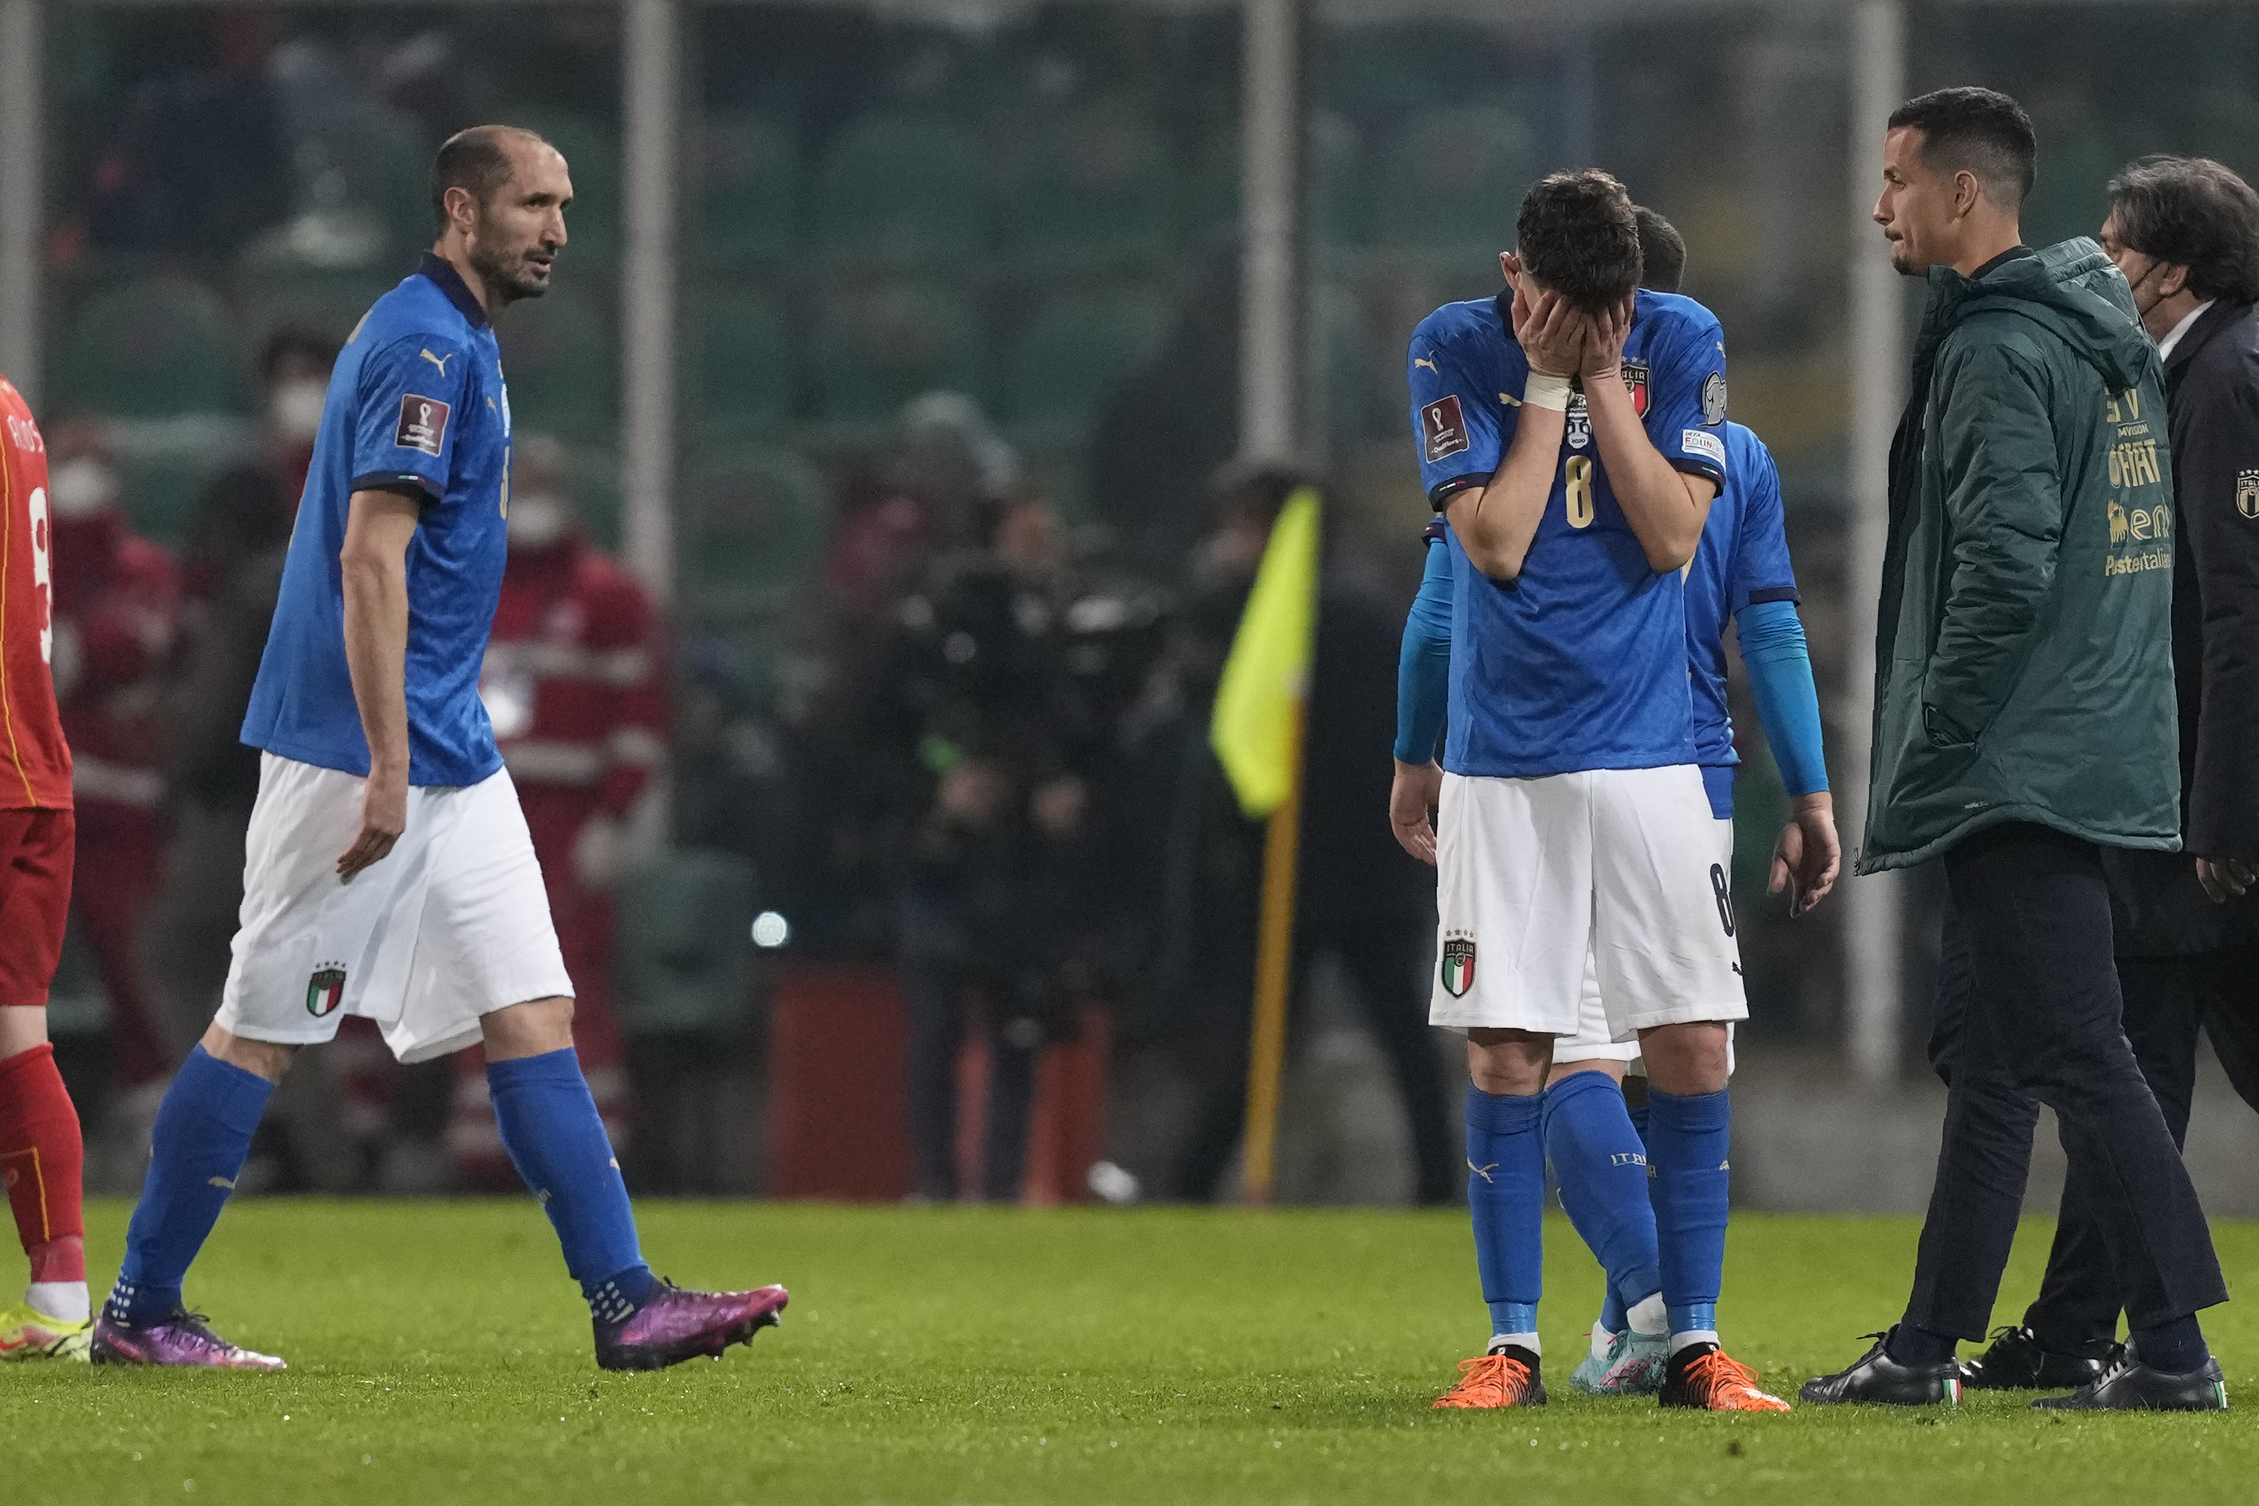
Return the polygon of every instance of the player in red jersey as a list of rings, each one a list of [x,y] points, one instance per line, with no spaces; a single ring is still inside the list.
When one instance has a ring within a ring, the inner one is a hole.
[[[46,1006],[64,935],[75,847],[71,765],[51,677],[53,576],[45,446],[31,413],[17,390],[0,376],[0,1173],[32,1270],[24,1302],[0,1311],[0,1358],[87,1358],[90,1330],[81,1209],[82,1143],[78,1118],[55,1064],[46,1029]]]

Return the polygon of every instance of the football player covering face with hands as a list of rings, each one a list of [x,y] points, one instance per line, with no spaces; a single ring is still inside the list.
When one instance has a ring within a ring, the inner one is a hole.
[[[1507,284],[1513,291],[1509,315],[1533,377],[1580,378],[1604,466],[1614,478],[1620,463],[1640,469],[1647,486],[1617,487],[1628,515],[1640,495],[1658,501],[1655,520],[1674,546],[1690,513],[1697,545],[1715,490],[1706,479],[1673,469],[1648,441],[1620,374],[1636,300],[1628,297],[1599,314],[1587,313],[1530,277],[1514,253],[1499,258]],[[1474,561],[1496,576],[1477,549],[1477,538],[1496,544],[1495,562],[1513,561],[1513,577],[1535,534],[1552,482],[1552,469],[1566,426],[1566,416],[1525,403],[1507,460],[1491,486],[1460,493],[1448,514]],[[1791,917],[1801,917],[1829,895],[1841,871],[1841,849],[1828,790],[1791,796],[1791,812],[1776,841],[1768,877],[1768,894],[1787,894]],[[1437,863],[1432,814],[1440,797],[1443,771],[1433,759],[1420,763],[1396,762],[1389,812],[1392,830],[1405,852],[1431,867]],[[1643,473],[1642,455],[1662,470],[1660,477]],[[1529,456],[1516,465],[1526,435]],[[1536,475],[1535,485],[1513,485]]]

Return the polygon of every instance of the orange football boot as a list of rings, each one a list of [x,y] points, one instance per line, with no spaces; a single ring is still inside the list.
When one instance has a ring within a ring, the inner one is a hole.
[[[1788,1412],[1790,1404],[1759,1389],[1756,1374],[1750,1367],[1732,1359],[1714,1344],[1697,1344],[1671,1357],[1657,1398],[1660,1405],[1719,1411]]]
[[[1431,1404],[1438,1409],[1482,1409],[1545,1405],[1547,1397],[1540,1373],[1539,1357],[1525,1349],[1510,1347],[1460,1362],[1458,1369],[1461,1377],[1451,1390]]]

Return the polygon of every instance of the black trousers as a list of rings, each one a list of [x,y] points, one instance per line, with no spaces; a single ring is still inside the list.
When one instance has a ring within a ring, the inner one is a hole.
[[[1962,974],[1965,999],[1958,1042],[1945,1047],[1950,1089],[1944,1134],[1906,1319],[1933,1332],[1974,1340],[1984,1338],[2019,1219],[2039,1105],[2054,1109],[2071,1174],[2079,1179],[2131,1326],[2152,1327],[2227,1300],[2204,1216],[2164,1115],[2137,1065],[2122,1024],[2108,891],[2095,846],[2036,825],[2010,824],[1990,829],[1955,846],[1945,858],[1950,904],[1946,975]]]
[[[2238,948],[2196,956],[2118,959],[2126,1035],[2177,1145],[2183,1142],[2190,1116],[2199,1032],[2208,1033],[2233,1086],[2246,1102],[2259,1109],[2259,949]],[[2024,1322],[2049,1348],[2077,1352],[2113,1341],[2122,1304],[2101,1218],[2096,1211],[2097,1190],[2075,1172],[2066,1178],[2057,1231],[2038,1298],[2026,1311]]]

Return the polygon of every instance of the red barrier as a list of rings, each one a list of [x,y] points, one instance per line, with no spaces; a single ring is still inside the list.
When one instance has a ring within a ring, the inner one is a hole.
[[[774,984],[770,1058],[769,1193],[776,1197],[884,1201],[902,1198],[912,1187],[905,1109],[906,1029],[894,972],[883,964],[792,963],[779,968]],[[1049,1049],[1040,1062],[1022,1204],[1043,1207],[1090,1200],[1088,1168],[1103,1156],[1110,1031],[1104,1011],[1087,1005],[1081,1012],[1077,1038]],[[983,1034],[972,1031],[959,1063],[959,1155],[962,1186],[977,1187],[989,1055]]]

